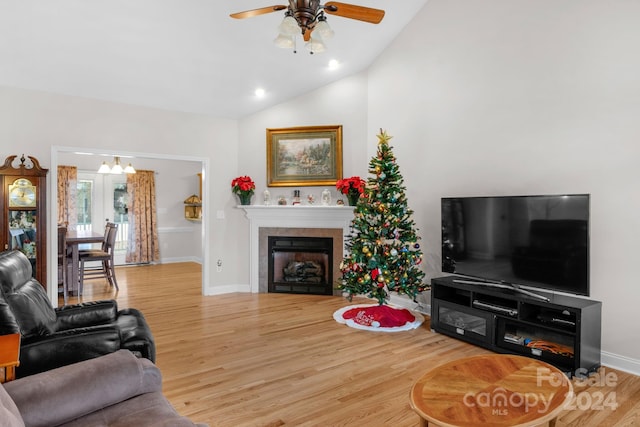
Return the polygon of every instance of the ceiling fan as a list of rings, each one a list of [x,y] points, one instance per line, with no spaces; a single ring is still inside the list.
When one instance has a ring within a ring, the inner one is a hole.
[[[231,14],[231,18],[242,19],[285,10],[285,17],[279,28],[280,34],[274,42],[280,47],[293,47],[295,53],[295,35],[301,33],[312,53],[324,50],[322,39],[330,38],[333,34],[327,23],[325,13],[375,24],[381,23],[386,11],[378,9],[338,2],[330,1],[324,4],[320,4],[320,0],[289,0],[289,5],[275,5]],[[311,34],[314,30],[318,33],[314,38]]]

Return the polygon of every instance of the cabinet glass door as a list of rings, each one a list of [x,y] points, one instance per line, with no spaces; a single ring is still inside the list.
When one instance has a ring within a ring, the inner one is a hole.
[[[455,328],[461,331],[467,331],[484,336],[487,334],[487,330],[486,319],[442,306],[439,309],[439,318],[440,322]]]
[[[8,210],[9,218],[9,239],[8,250],[19,250],[25,254],[31,262],[33,269],[33,274],[35,278],[36,268],[37,252],[36,247],[37,237],[37,222],[36,218],[37,210]]]
[[[464,336],[467,340],[484,343],[491,343],[492,337],[491,314],[482,312],[442,301],[436,301],[434,305],[435,315],[432,319],[432,328],[435,322],[436,331],[443,331],[460,336]]]

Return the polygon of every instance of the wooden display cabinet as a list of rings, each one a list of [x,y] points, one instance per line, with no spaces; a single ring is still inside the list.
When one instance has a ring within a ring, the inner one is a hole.
[[[33,269],[33,275],[46,289],[47,266],[46,233],[46,176],[49,170],[41,168],[37,159],[28,155],[28,160],[23,155],[19,160],[15,154],[6,158],[4,165],[0,166],[0,240],[3,250],[20,250],[30,259]]]

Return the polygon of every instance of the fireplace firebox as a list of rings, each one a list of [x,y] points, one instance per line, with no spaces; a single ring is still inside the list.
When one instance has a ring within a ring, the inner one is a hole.
[[[333,274],[333,239],[322,237],[306,237],[268,236],[268,252],[269,256],[268,269],[268,292],[283,293],[298,293],[324,295],[333,295],[333,289],[331,281]]]

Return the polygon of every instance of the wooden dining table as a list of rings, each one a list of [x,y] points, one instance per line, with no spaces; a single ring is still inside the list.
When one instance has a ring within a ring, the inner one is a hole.
[[[68,288],[69,292],[78,292],[80,276],[79,263],[79,245],[84,244],[101,243],[104,239],[104,234],[86,230],[74,231],[69,229],[66,239],[67,247],[71,249],[72,257],[72,261],[71,276],[68,281]]]

